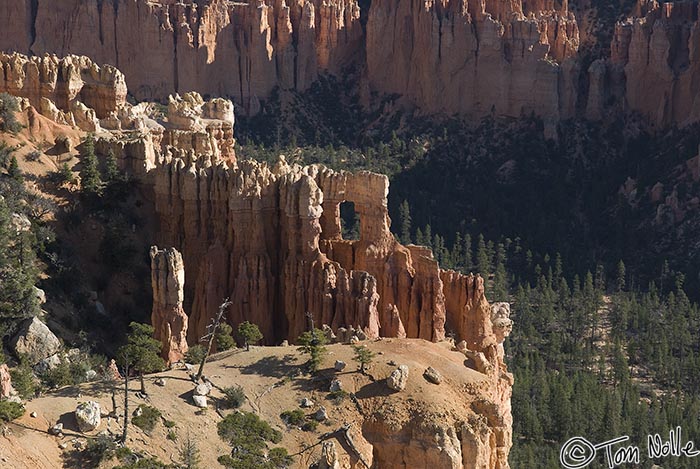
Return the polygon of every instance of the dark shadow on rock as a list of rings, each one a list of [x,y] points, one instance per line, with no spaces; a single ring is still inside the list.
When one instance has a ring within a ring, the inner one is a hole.
[[[63,424],[64,432],[65,434],[65,430],[68,430],[80,433],[80,432],[74,412],[66,412],[59,417],[58,422],[59,423]]]
[[[181,399],[186,403],[195,408],[199,409],[194,403],[193,398],[194,392],[194,388],[190,390],[183,393],[178,396]],[[208,401],[209,400],[209,396],[207,396]]]

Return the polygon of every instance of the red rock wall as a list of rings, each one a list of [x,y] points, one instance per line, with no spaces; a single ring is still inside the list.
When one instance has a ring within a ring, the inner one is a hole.
[[[387,93],[400,93],[429,112],[458,112],[481,115],[493,112],[515,116],[532,111],[552,118],[570,115],[574,110],[573,78],[569,67],[556,64],[574,55],[578,47],[578,27],[565,6],[550,1],[524,2],[520,0],[452,0],[438,3],[421,0],[373,0],[365,33],[360,22],[360,9],[356,0],[306,1],[286,3],[282,1],[239,3],[217,0],[197,4],[170,1],[116,0],[89,2],[78,0],[38,0],[36,11],[31,0],[0,0],[0,13],[16,19],[10,28],[0,29],[0,49],[39,54],[48,53],[88,55],[97,63],[110,63],[123,71],[137,100],[164,100],[169,94],[194,90],[206,95],[229,96],[254,113],[259,107],[259,100],[268,97],[273,88],[306,90],[321,72],[340,75],[344,67],[351,65],[365,71],[366,89]]]
[[[199,337],[223,298],[230,297],[233,303],[228,312],[228,321],[234,325],[246,320],[257,323],[270,344],[283,339],[293,340],[307,328],[306,312],[311,312],[316,325],[327,324],[336,329],[342,326],[361,327],[369,336],[412,337],[435,341],[443,339],[447,329],[468,340],[475,350],[482,350],[496,342],[489,324],[490,315],[480,278],[441,271],[428,248],[400,245],[390,232],[387,208],[388,178],[368,172],[338,173],[320,166],[291,166],[282,161],[274,167],[243,160],[235,170],[220,165],[199,169],[180,160],[165,161],[152,172],[160,230],[159,244],[174,246],[182,252],[188,281],[185,288],[186,310],[191,306],[189,341]],[[344,200],[353,201],[361,221],[360,240],[342,240],[338,205]]]
[[[700,119],[700,84],[697,79],[700,69],[700,60],[698,48],[700,41],[700,27],[698,23],[698,4],[694,2],[665,2],[660,5],[655,2],[640,0],[636,11],[642,17],[634,17],[617,25],[611,47],[611,64],[624,70],[625,104],[629,109],[639,112],[656,125],[662,127],[676,123],[687,123]]]

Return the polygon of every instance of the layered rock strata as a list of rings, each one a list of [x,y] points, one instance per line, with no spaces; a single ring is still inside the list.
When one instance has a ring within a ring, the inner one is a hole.
[[[162,342],[161,354],[168,365],[183,359],[188,349],[187,338],[188,318],[183,308],[185,275],[184,266],[181,254],[176,250],[171,248],[160,250],[155,245],[150,250],[151,264],[151,280],[153,295],[153,306],[151,318],[151,323],[154,328],[154,337]]]
[[[623,70],[625,79],[623,83],[627,107],[644,115],[652,122],[661,127],[677,123],[687,123],[700,119],[700,86],[696,78],[700,72],[700,59],[697,46],[700,42],[699,5],[695,2],[660,2],[645,0],[638,0],[636,15],[616,25],[611,48],[611,70]]]
[[[333,330],[345,325],[362,328],[368,337],[410,337],[436,341],[444,338],[446,329],[468,339],[474,348],[481,350],[495,344],[488,306],[483,294],[483,281],[477,277],[441,271],[428,248],[400,245],[390,232],[387,208],[388,178],[368,172],[355,173],[335,172],[325,167],[289,165],[283,160],[273,167],[251,161],[243,161],[234,169],[221,165],[199,168],[196,163],[165,159],[153,173],[156,207],[160,220],[160,243],[182,250],[188,281],[185,304],[191,304],[190,323],[190,341],[200,336],[223,298],[229,297],[233,302],[227,316],[232,325],[248,320],[259,325],[268,341],[294,339],[307,328],[307,312],[317,324],[329,324]],[[360,220],[360,239],[356,241],[342,240],[339,205],[344,200],[353,201]]]
[[[31,105],[45,115],[60,123],[71,125],[78,125],[85,130],[93,131],[99,128],[99,120],[114,116],[119,109],[125,106],[127,91],[124,75],[114,67],[107,65],[100,67],[87,57],[69,56],[60,59],[53,55],[30,58],[17,53],[9,54],[0,53],[0,91],[28,99]]]
[[[579,36],[577,23],[564,1],[480,0],[452,0],[440,3],[417,0],[375,0],[363,13],[357,0],[254,1],[246,3],[217,0],[203,2],[185,1],[107,0],[100,2],[77,2],[73,0],[0,0],[0,14],[13,18],[12,26],[0,31],[0,48],[30,54],[87,55],[97,62],[113,64],[125,73],[134,96],[140,100],[165,100],[170,94],[197,91],[204,95],[230,96],[245,110],[254,113],[275,88],[306,90],[321,73],[342,76],[348,67],[362,72],[363,89],[385,93],[399,93],[428,112],[457,112],[478,115],[494,112],[507,115],[535,112],[553,118],[569,115],[574,110],[576,70],[571,64],[563,64],[578,50]]]

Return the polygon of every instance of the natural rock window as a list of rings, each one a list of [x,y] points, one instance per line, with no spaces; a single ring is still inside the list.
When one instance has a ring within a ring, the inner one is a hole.
[[[359,216],[355,211],[355,206],[353,201],[343,201],[340,205],[341,231],[342,237],[345,240],[350,240],[352,241],[360,239],[360,220]]]

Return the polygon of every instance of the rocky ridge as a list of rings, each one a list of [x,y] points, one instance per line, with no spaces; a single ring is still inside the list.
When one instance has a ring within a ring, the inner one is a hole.
[[[424,339],[436,343],[452,333],[464,342],[458,351],[480,355],[489,365],[478,372],[489,405],[472,411],[488,417],[488,440],[479,451],[481,460],[493,462],[491,467],[506,468],[511,439],[510,395],[513,381],[505,366],[502,344],[506,334],[496,334],[491,308],[484,295],[483,278],[440,269],[428,247],[400,245],[391,232],[387,206],[388,177],[368,172],[336,172],[320,165],[304,166],[288,164],[282,156],[274,167],[249,160],[236,161],[233,151],[233,104],[223,99],[205,101],[196,93],[170,97],[166,115],[157,115],[152,105],[115,102],[113,109],[136,118],[113,130],[101,125],[97,133],[98,154],[112,150],[123,168],[128,169],[153,196],[155,213],[159,219],[158,244],[167,250],[151,249],[154,306],[152,320],[158,337],[165,345],[165,357],[171,362],[178,360],[187,348],[186,333],[194,344],[224,297],[232,299],[225,318],[234,325],[246,320],[258,324],[268,343],[294,339],[309,326],[309,320],[337,331],[346,328],[366,340],[383,337]],[[360,219],[359,240],[343,240],[339,204],[351,200]],[[470,462],[463,466],[462,450],[454,449],[453,467],[476,467]],[[51,100],[42,94],[26,96],[26,112],[33,112],[32,99]],[[394,430],[379,427],[368,430],[385,434]],[[33,59],[24,59],[26,69]],[[443,377],[432,382],[444,384]]]

